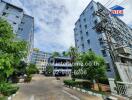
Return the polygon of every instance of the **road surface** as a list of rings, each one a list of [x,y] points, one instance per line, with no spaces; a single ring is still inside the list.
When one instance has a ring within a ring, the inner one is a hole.
[[[42,75],[35,75],[33,78],[32,82],[30,83],[19,83],[18,85],[20,88],[17,94],[13,99],[14,100],[102,100],[102,99],[97,97],[91,96],[87,95],[89,94],[84,94],[75,90],[70,89],[63,86],[63,84],[62,80],[56,80],[56,78],[54,77],[46,77]]]

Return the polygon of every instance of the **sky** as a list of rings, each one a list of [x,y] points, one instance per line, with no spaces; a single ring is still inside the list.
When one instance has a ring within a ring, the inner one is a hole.
[[[30,15],[34,17],[34,41],[34,46],[35,48],[39,48],[41,51],[50,52],[57,51],[59,52],[66,51],[68,50],[70,46],[74,46],[74,32],[73,30],[75,26],[75,23],[79,17],[81,13],[89,3],[92,0],[3,0],[18,6],[24,9],[25,13]],[[109,0],[109,2],[109,3],[112,2],[109,6],[106,5],[107,8],[109,8],[115,5],[117,5],[119,4],[125,8],[124,13],[124,17],[121,17],[122,20],[129,25],[131,25],[132,27],[132,11],[131,13],[132,5],[132,0]],[[108,1],[108,0],[94,0],[94,1],[102,3],[103,5],[107,3]]]

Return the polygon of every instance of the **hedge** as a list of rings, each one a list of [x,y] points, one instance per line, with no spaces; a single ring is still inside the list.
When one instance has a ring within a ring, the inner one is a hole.
[[[0,93],[4,95],[5,96],[9,96],[16,93],[18,91],[19,87],[13,86],[9,83],[0,83]]]
[[[107,78],[101,78],[98,80],[99,82],[100,83],[109,85],[109,82]]]
[[[91,88],[92,84],[91,82],[87,81],[78,81],[68,80],[64,80],[64,84],[69,86],[76,87]]]

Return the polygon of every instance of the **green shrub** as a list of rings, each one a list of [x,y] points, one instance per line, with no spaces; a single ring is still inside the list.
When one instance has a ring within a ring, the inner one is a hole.
[[[78,82],[71,80],[64,80],[64,84],[70,86],[76,86],[77,84],[76,83]]]
[[[92,83],[88,81],[78,81],[68,80],[64,80],[64,84],[69,86],[76,87],[87,88],[91,88]]]
[[[15,76],[16,75],[12,76],[12,82],[14,83],[18,83],[19,81],[19,77],[17,75]]]
[[[82,83],[81,83],[83,88],[91,88],[91,87],[93,83],[92,83],[88,81],[82,81]]]
[[[26,77],[25,76],[24,82],[30,82],[32,80],[32,76],[30,75]]]
[[[3,96],[5,97],[0,97],[0,100],[7,100],[7,97]]]
[[[107,78],[101,78],[98,80],[99,82],[100,83],[109,85],[109,82]]]
[[[30,75],[30,74],[34,74],[38,73],[38,69],[37,68],[34,64],[30,64],[26,70],[26,73]]]
[[[19,87],[13,86],[9,83],[0,83],[0,93],[4,95],[5,96],[9,96],[16,93],[18,91]]]

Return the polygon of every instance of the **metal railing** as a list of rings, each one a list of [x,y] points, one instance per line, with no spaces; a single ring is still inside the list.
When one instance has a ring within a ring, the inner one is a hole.
[[[125,82],[121,82],[117,81],[116,84],[116,90],[118,95],[124,96],[132,99],[132,83]]]

